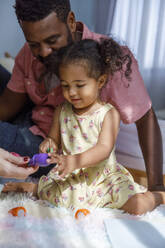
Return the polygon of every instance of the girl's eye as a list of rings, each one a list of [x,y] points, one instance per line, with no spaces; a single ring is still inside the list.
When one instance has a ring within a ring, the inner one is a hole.
[[[68,88],[68,85],[62,85],[62,88]]]
[[[85,86],[85,84],[81,85],[77,85],[78,88],[81,88]]]

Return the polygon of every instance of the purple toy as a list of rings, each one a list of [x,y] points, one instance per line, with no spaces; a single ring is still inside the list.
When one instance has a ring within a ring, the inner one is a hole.
[[[33,166],[38,165],[40,167],[45,167],[50,165],[45,161],[48,159],[48,154],[46,153],[41,153],[39,154],[35,154],[30,160],[28,164],[29,166]]]

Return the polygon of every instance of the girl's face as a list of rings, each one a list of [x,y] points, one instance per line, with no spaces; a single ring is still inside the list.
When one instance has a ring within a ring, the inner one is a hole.
[[[86,70],[84,66],[79,64],[68,64],[70,65],[60,67],[59,72],[62,88],[64,97],[68,102],[72,104],[77,114],[82,114],[86,112],[90,109],[97,103],[99,102],[99,91],[103,85],[104,83],[102,78],[101,80],[101,77],[97,80],[88,76]]]

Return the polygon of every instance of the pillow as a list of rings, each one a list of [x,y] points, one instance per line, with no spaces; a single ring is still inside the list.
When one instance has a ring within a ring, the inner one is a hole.
[[[161,120],[165,120],[165,109],[163,109],[155,111],[157,118]]]
[[[120,128],[119,134],[117,139],[116,148],[116,152],[117,152],[130,156],[137,158],[143,158],[139,143],[138,138],[138,136],[136,126],[135,124],[125,124],[121,123]],[[163,148],[163,153],[164,155],[163,162],[165,165],[165,121],[163,120],[158,120],[162,136]],[[165,110],[164,111],[165,113]]]
[[[0,59],[0,63],[8,72],[12,73],[13,68],[14,64],[14,59],[10,57],[7,58],[5,57],[1,58]]]

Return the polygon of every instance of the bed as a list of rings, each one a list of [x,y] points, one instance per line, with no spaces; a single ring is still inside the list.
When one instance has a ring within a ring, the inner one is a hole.
[[[135,248],[165,248],[165,205],[159,206],[153,211],[142,216],[133,216],[124,213],[120,210],[110,209],[90,209],[90,214],[77,220],[75,218],[75,211],[62,208],[57,208],[45,201],[37,200],[30,195],[18,193],[12,193],[7,195],[3,194],[0,197],[0,247],[5,248],[47,248],[51,247],[62,248],[118,248],[132,248],[132,243]],[[127,125],[121,124],[120,131],[117,142],[116,148],[117,158],[119,162],[127,167],[134,176],[136,181],[144,185],[148,184],[147,183],[144,163],[138,141],[136,129],[134,124]],[[27,212],[27,216],[15,217],[11,216],[8,212],[10,209],[18,206],[22,206],[26,208]],[[6,59],[0,62],[11,72],[14,61]],[[159,122],[162,133],[164,144],[165,142],[165,121],[159,119]],[[163,172],[165,176],[165,161],[164,159]],[[157,114],[162,115],[161,111]]]
[[[84,217],[82,215],[78,220],[74,218],[75,212],[71,210],[62,208],[57,208],[44,201],[34,199],[29,195],[18,193],[14,194],[2,195],[0,197],[0,248],[51,248],[49,247],[63,248],[130,248],[134,247],[139,248],[165,248],[165,206],[159,206],[153,211],[142,216],[133,216],[124,213],[120,210],[110,209],[89,209],[91,213]],[[14,217],[8,213],[9,209],[19,206],[25,207],[27,212],[26,216]]]

